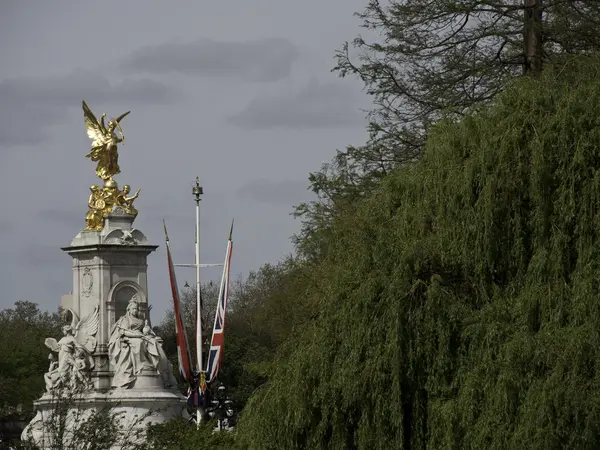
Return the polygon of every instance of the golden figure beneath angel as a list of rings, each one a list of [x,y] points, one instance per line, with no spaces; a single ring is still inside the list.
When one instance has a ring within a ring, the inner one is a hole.
[[[92,141],[92,147],[90,152],[85,156],[97,163],[96,173],[98,177],[104,180],[110,180],[115,175],[119,173],[117,144],[124,142],[124,135],[119,122],[131,112],[129,110],[118,117],[110,119],[106,126],[104,120],[106,114],[102,114],[100,122],[94,115],[85,102],[83,100],[82,105],[84,114],[84,118],[88,136]],[[119,130],[120,136],[114,131]]]
[[[127,214],[137,216],[138,212],[133,205],[133,201],[139,196],[140,190],[139,188],[134,195],[128,196],[130,189],[130,185],[124,185],[122,190],[118,190],[117,183],[113,180],[107,180],[101,189],[97,184],[90,187],[90,194],[88,202],[88,212],[86,216],[86,230],[91,231],[99,231],[103,229],[104,223],[104,219],[112,210],[114,206],[121,206]]]

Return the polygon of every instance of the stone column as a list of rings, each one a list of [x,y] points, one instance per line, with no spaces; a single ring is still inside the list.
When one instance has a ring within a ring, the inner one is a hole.
[[[135,294],[143,310],[147,310],[148,295],[147,284],[147,256],[159,246],[150,245],[142,232],[131,227],[135,217],[126,213],[121,207],[115,207],[107,217],[102,231],[82,231],[73,240],[70,246],[61,249],[73,257],[73,287],[71,303],[73,311],[82,319],[91,313],[97,304],[99,308],[99,328],[96,336],[97,344],[95,355],[95,366],[92,376],[96,390],[105,390],[110,388],[110,368],[108,362],[108,345],[111,329],[116,321],[125,313],[127,305]]]

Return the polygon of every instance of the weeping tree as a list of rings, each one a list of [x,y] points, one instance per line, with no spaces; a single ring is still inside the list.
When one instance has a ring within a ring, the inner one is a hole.
[[[388,176],[353,212],[334,218],[328,256],[315,263],[321,278],[306,287],[315,307],[314,317],[280,355],[272,378],[249,402],[238,424],[237,436],[242,449],[334,448],[355,449],[592,449],[600,447],[600,221],[600,59],[578,57],[565,63],[549,63],[540,77],[519,79],[491,103],[457,121],[451,116],[430,129],[423,159]]]
[[[357,14],[371,39],[359,37],[346,44],[336,53],[337,63],[334,69],[341,77],[352,76],[361,79],[374,104],[369,114],[370,139],[367,145],[338,152],[336,157],[308,179],[318,201],[298,205],[296,215],[304,219],[304,227],[296,240],[299,250],[310,256],[318,255],[328,243],[327,232],[332,216],[342,209],[351,208],[355,199],[373,190],[390,171],[420,158],[429,127],[443,115],[459,119],[472,110],[473,106],[488,102],[502,91],[507,81],[522,75],[538,76],[546,64],[564,55],[585,55],[600,48],[600,2],[576,0],[393,0],[386,2],[371,0],[363,12]]]

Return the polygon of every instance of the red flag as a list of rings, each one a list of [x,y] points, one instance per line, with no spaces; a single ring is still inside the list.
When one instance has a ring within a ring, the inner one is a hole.
[[[167,254],[172,295],[174,304],[175,326],[177,350],[180,374],[187,383],[192,382],[191,359],[183,315],[176,279],[174,267],[172,260],[167,232],[165,223],[164,227],[165,231]]]

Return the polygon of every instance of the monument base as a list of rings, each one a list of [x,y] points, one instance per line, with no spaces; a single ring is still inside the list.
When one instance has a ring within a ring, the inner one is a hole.
[[[167,389],[158,385],[162,383],[159,375],[140,374],[140,383],[132,389],[112,389],[104,393],[96,391],[85,392],[69,398],[47,393],[34,403],[37,414],[23,431],[21,437],[23,441],[31,441],[41,449],[57,448],[53,441],[60,440],[66,448],[79,448],[86,440],[94,437],[82,431],[88,423],[93,428],[106,428],[116,424],[116,429],[111,433],[117,435],[116,441],[106,450],[119,448],[144,440],[147,425],[161,423],[186,415],[186,399],[176,389]]]

